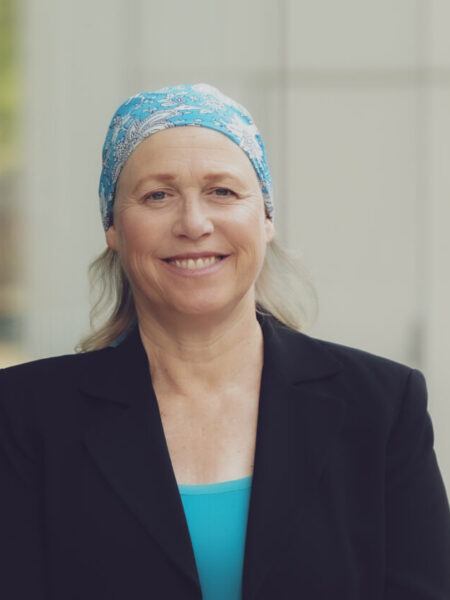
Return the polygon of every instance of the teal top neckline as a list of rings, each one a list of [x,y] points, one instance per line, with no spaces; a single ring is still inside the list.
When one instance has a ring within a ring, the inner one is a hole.
[[[180,495],[185,514],[195,558],[203,600],[241,600],[242,581],[247,521],[251,492],[251,476],[243,478],[209,484],[197,485],[182,484],[178,485]]]
[[[192,484],[178,484],[179,491],[181,495],[192,494],[214,494],[238,490],[245,489],[251,486],[252,475],[244,478],[209,484],[202,484],[198,485]]]

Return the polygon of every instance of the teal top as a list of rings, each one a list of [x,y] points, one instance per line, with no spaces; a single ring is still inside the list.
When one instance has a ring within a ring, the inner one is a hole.
[[[246,531],[252,476],[245,478],[206,485],[178,485],[189,529],[202,591],[202,600],[241,600],[241,588]]]

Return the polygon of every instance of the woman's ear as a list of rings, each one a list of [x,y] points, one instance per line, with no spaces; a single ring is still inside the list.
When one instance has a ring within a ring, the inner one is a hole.
[[[111,225],[106,232],[105,236],[106,238],[106,242],[108,246],[111,250],[117,250],[117,232],[114,226],[115,225]]]
[[[274,225],[272,219],[266,216],[265,220],[265,224],[266,242],[269,243],[274,239],[275,233]]]

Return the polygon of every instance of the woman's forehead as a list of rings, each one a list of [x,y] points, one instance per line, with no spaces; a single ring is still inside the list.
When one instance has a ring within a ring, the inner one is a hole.
[[[131,156],[136,153],[149,152],[154,150],[156,155],[163,150],[172,151],[177,151],[189,147],[195,150],[204,148],[221,150],[237,156],[243,155],[250,162],[241,148],[235,143],[222,133],[212,129],[202,127],[190,126],[183,126],[181,127],[174,127],[160,131],[150,136],[141,142],[133,152]]]
[[[164,130],[152,135],[139,144],[130,156],[124,167],[119,179],[137,176],[142,171],[170,179],[171,175],[175,176],[180,169],[187,168],[194,168],[205,177],[226,173],[230,176],[258,178],[252,164],[243,150],[226,136],[214,130],[197,127],[177,127]]]

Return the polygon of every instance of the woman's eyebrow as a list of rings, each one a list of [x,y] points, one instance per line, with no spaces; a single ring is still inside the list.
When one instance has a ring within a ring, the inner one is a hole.
[[[241,184],[242,184],[242,180],[239,178],[238,174],[226,171],[222,171],[220,172],[214,172],[206,174],[203,178],[206,181],[213,181],[225,179],[232,179],[236,181]]]
[[[133,189],[133,193],[137,191],[143,184],[149,181],[173,181],[177,177],[169,173],[156,173],[154,174],[150,174],[145,176],[139,180],[136,184]]]
[[[172,182],[177,179],[177,176],[171,173],[156,173],[147,175],[138,181],[136,185],[133,190],[133,193],[137,191],[141,185],[149,181],[155,181]],[[243,185],[242,181],[237,174],[227,171],[222,171],[218,172],[213,172],[205,174],[202,179],[207,182],[212,182],[225,179],[231,179],[237,182],[238,184]]]

